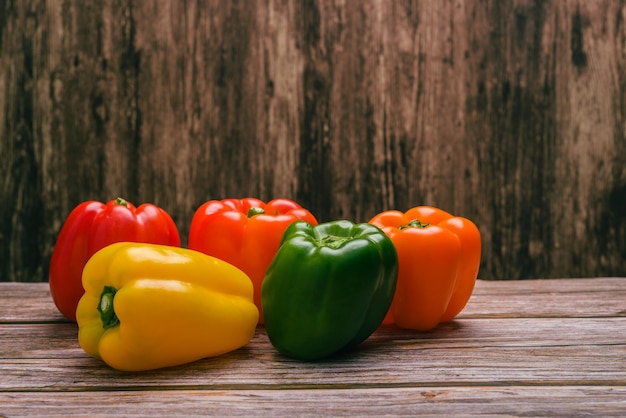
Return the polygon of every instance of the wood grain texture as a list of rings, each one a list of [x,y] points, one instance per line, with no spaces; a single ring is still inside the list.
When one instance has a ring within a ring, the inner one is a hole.
[[[527,0],[407,1],[272,0],[264,2],[202,2],[113,0],[92,2],[0,1],[0,228],[0,281],[45,281],[54,241],[68,213],[83,200],[105,201],[120,195],[134,203],[153,202],[172,213],[185,243],[192,214],[205,200],[252,195],[267,200],[278,196],[296,199],[323,221],[340,218],[364,222],[381,210],[430,204],[474,220],[483,234],[484,248],[480,277],[487,279],[605,276],[626,275],[626,5],[620,0],[570,0],[546,3]]]
[[[319,390],[313,392],[298,390],[256,390],[243,393],[231,390],[201,391],[171,391],[167,390],[132,392],[118,392],[113,395],[109,392],[63,393],[39,393],[35,396],[30,393],[0,393],[0,400],[5,406],[0,411],[8,416],[82,416],[88,411],[89,416],[136,415],[136,405],[141,405],[141,415],[233,416],[377,416],[506,416],[589,416],[620,417],[625,410],[620,398],[626,397],[626,390],[622,388],[608,390],[592,386],[582,386],[550,389],[519,386],[493,387],[437,387],[382,389],[358,389],[347,393],[333,389]],[[361,408],[364,404],[369,405],[366,412]]]
[[[89,357],[78,345],[76,327],[68,324],[18,326],[14,325],[0,326],[0,337],[5,345],[0,361],[3,378],[0,384],[0,391],[45,391],[142,390],[172,387],[207,389],[272,389],[307,388],[312,389],[386,387],[420,387],[426,385],[489,386],[496,382],[501,385],[575,385],[626,386],[626,371],[623,366],[625,339],[617,335],[626,327],[626,318],[597,320],[589,319],[551,320],[537,319],[517,321],[464,320],[459,323],[439,327],[436,331],[424,335],[393,329],[379,330],[357,349],[329,360],[312,363],[298,361],[279,355],[271,345],[264,329],[260,328],[253,340],[242,349],[214,358],[202,360],[182,366],[145,373],[123,373],[111,369],[98,360]],[[34,369],[50,377],[44,380]]]
[[[624,278],[608,278],[512,281],[479,281],[472,300],[460,317],[429,332],[416,332],[385,326],[354,350],[324,361],[302,362],[280,356],[272,346],[263,327],[259,327],[251,342],[237,351],[176,367],[141,373],[120,373],[89,357],[78,346],[76,325],[61,319],[52,302],[46,283],[0,283],[0,416],[101,416],[120,415],[250,416],[399,416],[591,416],[618,417],[626,414],[626,370],[623,366],[626,346],[626,323]],[[623,308],[615,313],[612,299]],[[611,308],[598,307],[603,301]]]
[[[590,290],[588,281],[575,279],[515,281],[496,281],[478,280],[471,298],[464,310],[460,313],[459,318],[492,318],[496,317],[539,318],[553,318],[557,317],[576,318],[584,316],[592,318],[626,317],[626,278],[620,277],[598,278]],[[0,283],[0,324],[12,323],[50,322],[61,323],[68,322],[53,304],[48,285],[39,283],[21,283],[19,287],[9,283]],[[16,298],[27,302],[17,308],[13,302]]]

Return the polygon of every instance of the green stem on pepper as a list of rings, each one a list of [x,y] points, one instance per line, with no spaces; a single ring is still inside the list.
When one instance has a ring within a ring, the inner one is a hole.
[[[100,297],[98,308],[104,329],[111,328],[119,324],[119,320],[115,312],[113,303],[115,295],[117,291],[114,287],[110,286],[105,286]]]

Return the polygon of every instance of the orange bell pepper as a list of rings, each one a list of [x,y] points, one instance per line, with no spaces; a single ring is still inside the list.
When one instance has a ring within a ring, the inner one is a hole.
[[[284,233],[289,225],[298,220],[303,220],[313,225],[317,225],[317,221],[313,215],[294,201],[282,198],[273,200],[267,203],[255,198],[213,200],[206,202],[197,209],[192,219],[188,240],[188,247],[223,260],[239,268],[249,276],[254,285],[254,301],[260,313],[259,323],[263,323],[261,299],[261,285],[267,269],[278,250]]]
[[[385,211],[373,217],[369,222],[383,229],[395,245],[398,253],[399,265],[398,280],[393,302],[383,324],[395,323],[400,327],[424,331],[436,327],[439,323],[451,320],[463,310],[473,293],[481,258],[481,235],[475,224],[467,218],[457,217],[440,209],[428,206],[417,206],[404,213],[396,210]]]

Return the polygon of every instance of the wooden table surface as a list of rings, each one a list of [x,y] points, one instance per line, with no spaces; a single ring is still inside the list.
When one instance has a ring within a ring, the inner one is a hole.
[[[425,334],[388,327],[379,330],[353,352],[328,361],[308,363],[285,358],[274,350],[261,326],[250,344],[232,353],[173,368],[141,373],[121,373],[86,355],[77,344],[77,325],[64,321],[52,303],[47,283],[0,283],[0,416],[185,415],[260,415],[283,416],[395,415],[500,416],[626,416],[626,278],[598,278],[519,281],[480,281],[465,311],[455,320]]]

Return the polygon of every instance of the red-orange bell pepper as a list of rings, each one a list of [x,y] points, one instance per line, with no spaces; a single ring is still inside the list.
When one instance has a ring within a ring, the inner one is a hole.
[[[212,200],[201,205],[196,211],[192,219],[188,240],[188,247],[223,260],[239,268],[249,276],[254,285],[254,301],[260,313],[259,323],[263,323],[261,299],[261,285],[267,269],[279,248],[284,232],[290,224],[298,220],[303,220],[313,225],[317,225],[317,221],[311,213],[292,200],[278,198],[267,203],[255,198]]]
[[[49,273],[49,284],[52,298],[60,312],[69,319],[75,322],[77,305],[84,292],[82,284],[82,271],[89,258],[99,250],[111,244],[123,241],[180,246],[180,237],[175,223],[166,211],[152,204],[145,203],[137,207],[122,198],[118,198],[105,204],[97,201],[85,201],[73,209],[67,218],[60,231],[51,257]]]
[[[428,330],[457,316],[466,305],[474,289],[481,258],[481,238],[479,230],[473,222],[463,217],[457,217],[440,209],[428,206],[417,206],[404,213],[394,210],[382,212],[372,218],[369,222],[383,229],[395,245],[398,253],[399,269],[396,291],[393,302],[384,324],[396,323],[400,327],[421,330]]]

